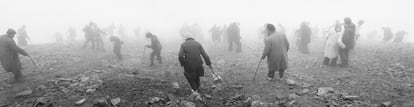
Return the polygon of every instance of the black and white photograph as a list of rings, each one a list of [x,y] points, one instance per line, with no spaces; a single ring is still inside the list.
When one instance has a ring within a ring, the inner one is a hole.
[[[414,1],[410,0],[0,0],[0,107],[414,107],[414,34]]]

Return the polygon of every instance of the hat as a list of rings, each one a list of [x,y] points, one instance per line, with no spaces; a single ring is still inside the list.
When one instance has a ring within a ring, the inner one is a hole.
[[[7,34],[16,34],[16,31],[13,29],[9,28],[7,31]]]
[[[352,21],[350,17],[346,17],[344,20],[345,23],[352,23]]]
[[[146,35],[146,37],[151,37],[153,34],[151,32],[147,32]]]

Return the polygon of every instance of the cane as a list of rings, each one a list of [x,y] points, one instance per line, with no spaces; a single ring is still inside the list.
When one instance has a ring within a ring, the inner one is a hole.
[[[34,61],[32,57],[28,56],[28,57],[31,61],[34,66],[39,70],[39,68]]]
[[[257,74],[259,68],[262,61],[262,60],[261,58],[258,64],[255,72],[254,77],[252,80],[254,81],[256,77],[256,73]]]
[[[146,47],[144,45],[144,48],[142,58],[142,64],[144,64],[145,57],[145,53]]]

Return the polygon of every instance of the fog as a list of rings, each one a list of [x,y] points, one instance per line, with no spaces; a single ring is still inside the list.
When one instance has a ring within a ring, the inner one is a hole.
[[[83,36],[82,28],[91,21],[96,22],[100,28],[105,27],[114,23],[117,27],[121,24],[126,26],[129,37],[133,34],[132,29],[138,26],[142,29],[141,32],[150,31],[165,39],[174,40],[173,37],[180,39],[178,31],[184,23],[192,24],[197,23],[201,25],[206,39],[208,33],[208,29],[215,24],[222,25],[235,21],[240,22],[241,34],[244,38],[256,38],[258,35],[257,30],[265,23],[283,24],[289,30],[297,29],[302,21],[306,21],[310,22],[311,26],[326,27],[332,24],[337,20],[343,20],[344,17],[351,17],[354,23],[361,19],[365,20],[365,24],[361,34],[374,30],[378,30],[381,26],[390,26],[394,33],[400,30],[406,30],[410,36],[414,30],[414,18],[412,4],[412,0],[1,0],[2,7],[0,10],[1,15],[0,20],[0,33],[5,31],[9,28],[19,29],[23,24],[27,26],[26,30],[32,39],[31,43],[45,43],[53,41],[52,35],[58,32],[64,34],[68,27],[75,27],[78,35],[77,39],[81,40]],[[414,37],[409,37],[409,42],[414,42]]]

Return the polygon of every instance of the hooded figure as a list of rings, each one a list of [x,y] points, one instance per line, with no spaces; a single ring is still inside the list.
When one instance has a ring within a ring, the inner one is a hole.
[[[240,33],[239,23],[233,22],[235,23],[230,24],[230,25],[227,30],[228,42],[229,45],[228,46],[229,48],[228,49],[230,52],[233,51],[233,45],[237,46],[236,47],[236,53],[238,53],[242,52],[241,41],[240,42],[241,38]]]
[[[25,56],[29,56],[26,51],[25,51],[16,45],[15,41],[13,39],[16,33],[17,32],[12,29],[8,29],[7,32],[7,34],[0,36],[0,60],[1,64],[6,71],[14,73],[14,77],[16,81],[20,81],[23,80],[23,76],[21,72],[22,68],[18,54],[24,55]]]
[[[310,27],[305,23],[307,22],[302,22],[300,29],[296,32],[298,37],[298,47],[299,51],[305,54],[308,54],[309,52],[308,45],[311,41],[311,36],[312,32]]]
[[[83,28],[83,32],[85,33],[85,41],[83,46],[82,47],[82,48],[86,48],[88,44],[91,44],[93,49],[95,48],[95,43],[93,39],[94,39],[93,36],[94,29],[93,28],[94,23],[92,22],[91,22]]]
[[[340,48],[339,52],[341,60],[341,66],[344,67],[349,65],[348,61],[349,57],[349,52],[354,48],[355,44],[355,28],[356,30],[355,24],[353,24],[351,19],[348,17],[344,19],[344,32],[341,39],[342,39],[342,44],[343,42],[345,46],[344,48]]]
[[[200,43],[196,41],[192,38],[187,38],[185,42],[182,44],[178,55],[181,66],[184,67],[184,75],[188,81],[190,85],[193,90],[193,94],[197,94],[200,86],[200,77],[204,75],[204,71],[202,58],[203,58],[205,63],[211,68],[211,62],[209,57],[205,51]]]
[[[104,32],[100,29],[96,23],[94,25],[93,23],[92,30],[92,35],[93,43],[94,43],[96,47],[95,49],[103,51],[105,51],[104,47],[104,43],[102,37],[104,33],[105,35],[105,32]]]
[[[338,22],[337,22],[333,28],[332,29],[331,27],[326,36],[325,34],[324,38],[326,39],[324,55],[325,56],[324,61],[324,63],[325,65],[334,66],[336,65],[337,58],[339,53],[338,52],[340,47],[344,48],[345,45],[342,42],[340,37],[342,37],[342,24]]]
[[[111,42],[113,42],[113,47],[114,45],[113,50],[113,51],[119,60],[123,60],[123,58],[121,54],[121,47],[124,42],[119,39],[119,38],[115,36],[111,36],[110,39]]]
[[[22,28],[18,30],[18,37],[17,38],[19,47],[20,46],[27,46],[28,44],[27,40],[30,40],[29,36],[27,34],[26,29],[25,31],[26,26],[22,26]]]
[[[159,40],[156,35],[151,34],[153,33],[148,32],[147,34],[146,32],[146,37],[151,39],[151,45],[146,45],[147,48],[150,48],[154,51],[151,54],[150,58],[151,62],[151,66],[155,65],[154,64],[154,57],[156,56],[158,61],[159,61],[160,64],[162,64],[161,53],[162,46]]]
[[[276,31],[275,26],[271,24],[267,24],[266,27],[265,47],[261,58],[263,61],[266,57],[267,59],[269,72],[268,73],[268,80],[273,80],[274,78],[275,71],[279,71],[279,75],[280,79],[282,79],[285,71],[287,69],[288,65],[288,58],[287,53],[289,49],[289,43],[284,33]]]

